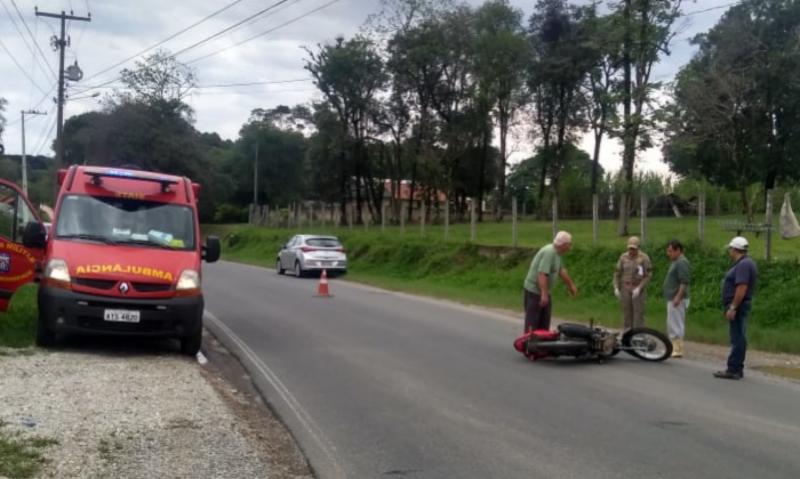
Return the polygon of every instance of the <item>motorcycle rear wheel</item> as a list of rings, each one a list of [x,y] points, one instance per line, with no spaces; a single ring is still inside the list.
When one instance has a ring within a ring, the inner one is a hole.
[[[673,349],[673,345],[667,336],[656,330],[648,328],[635,328],[626,333],[623,339],[624,350],[631,355],[645,361],[658,362],[663,361],[671,356]]]

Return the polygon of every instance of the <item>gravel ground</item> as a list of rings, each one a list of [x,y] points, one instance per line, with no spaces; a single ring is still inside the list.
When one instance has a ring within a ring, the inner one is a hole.
[[[253,420],[253,414],[271,413],[247,408],[251,399],[241,394],[215,373],[211,365],[202,367],[194,360],[161,350],[122,352],[115,350],[98,351],[79,348],[55,352],[31,351],[0,354],[0,423],[6,423],[5,429],[26,435],[56,439],[59,444],[44,450],[48,462],[39,477],[78,478],[280,478],[311,477],[298,450],[284,447],[283,458],[270,452],[270,443],[294,443],[276,419],[269,417],[273,428],[263,431],[263,420]]]

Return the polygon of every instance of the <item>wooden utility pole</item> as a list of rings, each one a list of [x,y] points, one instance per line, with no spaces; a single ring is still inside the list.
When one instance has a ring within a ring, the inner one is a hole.
[[[70,40],[66,37],[65,30],[66,20],[91,22],[91,14],[89,13],[87,17],[81,17],[73,15],[71,11],[68,16],[63,10],[60,14],[53,13],[41,12],[35,7],[35,12],[36,16],[46,17],[60,19],[60,37],[53,36],[52,46],[59,51],[58,89],[57,110],[57,128],[56,147],[55,164],[56,170],[61,169],[63,162],[64,147],[63,140],[63,115],[65,82],[64,73],[64,66],[65,48],[70,45]]]

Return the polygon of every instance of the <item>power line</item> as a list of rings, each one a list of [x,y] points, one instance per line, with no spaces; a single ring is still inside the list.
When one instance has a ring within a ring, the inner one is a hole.
[[[312,82],[314,79],[306,78],[301,79],[278,80],[268,81],[259,81],[243,82],[219,84],[202,85],[198,85],[192,88],[193,90],[218,89],[264,85],[286,84],[308,82]],[[93,89],[106,88],[117,88],[113,86],[101,86],[97,85],[83,89],[79,89],[74,92],[77,94],[83,94]]]
[[[230,35],[242,29],[271,16],[279,13],[304,0],[291,0],[291,1],[268,13],[261,18],[254,18],[236,27],[225,33],[225,37],[226,36]]]
[[[291,89],[269,90],[228,91],[197,92],[196,95],[199,97],[215,96],[234,95],[253,95],[257,94],[292,93],[302,93],[314,91],[320,91],[316,88],[304,88],[300,89]]]
[[[204,85],[200,85],[196,87],[197,89],[220,88],[226,88],[248,86],[264,85],[279,84],[298,83],[303,82],[310,82],[314,80],[307,78],[302,79],[281,80],[277,81],[260,81],[248,82],[232,83],[224,84]]]
[[[54,113],[56,107],[52,107],[47,116],[52,117],[49,122],[50,126],[44,128],[47,128],[47,132],[41,139],[38,146],[32,156],[38,156],[47,143],[47,141],[51,136],[56,125],[56,119]]]
[[[254,14],[216,33],[180,50],[172,55],[172,57],[176,57],[181,54],[186,52],[212,40],[245,23],[272,10],[281,5],[289,1],[290,0],[278,0],[278,1]]]
[[[741,3],[741,1],[736,1],[738,2],[734,2],[705,9],[688,12],[679,15],[679,17],[684,17],[691,16],[708,12],[712,11],[726,8],[731,7],[737,5]]]
[[[74,48],[77,49],[80,44],[81,41],[87,24],[84,22],[82,22],[80,28]],[[87,13],[87,14],[91,15],[91,11],[90,7],[89,2],[88,0],[85,0],[85,5]]]
[[[3,7],[7,14],[9,19],[22,40],[23,43],[28,50],[31,54],[33,59],[36,61],[36,65],[46,74],[48,73],[46,69],[41,65],[40,60],[33,48],[29,43],[25,36],[25,35],[19,27],[17,22],[14,18],[12,13],[9,9],[5,3],[0,0],[0,3]],[[55,76],[55,74],[49,64],[45,60],[45,63],[50,72]],[[34,39],[34,44],[38,49],[38,43],[37,45]]]
[[[290,0],[279,0],[268,7],[232,25],[172,54],[167,57],[173,59],[179,55],[184,53],[216,38],[259,16],[272,10],[289,1]],[[341,0],[335,0],[320,8],[316,9],[268,31],[260,34],[247,40],[248,41],[276,30],[283,27],[337,2]],[[96,85],[88,87],[85,91],[96,88],[100,88],[115,83],[120,80],[120,76]],[[92,78],[115,67],[124,62],[117,64],[87,78]],[[240,42],[236,46],[245,42]],[[215,52],[210,55],[218,54]]]
[[[331,1],[323,5],[270,29],[257,34],[232,45],[225,47],[210,53],[193,59],[185,63],[187,65],[195,63],[206,59],[210,57],[239,46],[255,39],[261,37],[292,24],[324,9],[342,0],[331,0]]]
[[[30,82],[39,89],[40,92],[45,93],[45,90],[35,82],[28,72],[23,68],[11,52],[0,39],[0,46],[11,58],[17,67]]]
[[[201,24],[238,4],[244,0],[236,0],[208,15],[202,19],[186,27],[158,42],[108,67],[85,78],[84,81],[94,78],[115,68],[153,49],[158,47]]]
[[[47,57],[41,49],[39,45],[27,24],[25,19],[20,10],[16,4],[15,0],[10,0],[30,37],[34,45],[41,56],[45,63],[45,64],[53,75],[55,77],[57,76],[54,70],[48,61]]]

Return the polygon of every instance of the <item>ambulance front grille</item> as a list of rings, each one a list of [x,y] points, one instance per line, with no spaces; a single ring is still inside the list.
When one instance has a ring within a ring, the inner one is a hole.
[[[74,284],[91,288],[103,290],[110,290],[115,286],[117,282],[113,280],[106,280],[86,278],[76,278],[72,280]]]
[[[132,284],[134,289],[138,292],[143,293],[162,292],[169,291],[172,286],[168,283],[154,283],[134,282]]]

